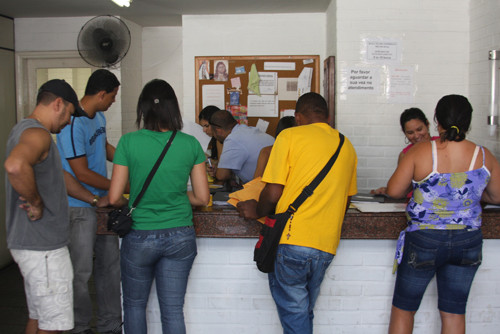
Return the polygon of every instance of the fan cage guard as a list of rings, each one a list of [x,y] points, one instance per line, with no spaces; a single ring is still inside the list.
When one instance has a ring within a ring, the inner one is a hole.
[[[117,64],[124,58],[128,51],[130,46],[130,32],[126,24],[120,18],[110,15],[102,15],[93,18],[84,24],[80,31],[77,41],[77,46],[80,56],[89,64],[96,67],[107,68],[111,67]]]

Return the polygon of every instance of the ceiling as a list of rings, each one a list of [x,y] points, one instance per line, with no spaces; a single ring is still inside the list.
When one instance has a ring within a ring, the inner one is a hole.
[[[60,17],[70,17],[93,16],[109,14],[123,17],[142,26],[182,26],[182,15],[244,14],[307,13],[322,13],[326,11],[331,0],[133,0],[129,8],[116,6],[111,0],[0,0],[0,14],[13,18]]]

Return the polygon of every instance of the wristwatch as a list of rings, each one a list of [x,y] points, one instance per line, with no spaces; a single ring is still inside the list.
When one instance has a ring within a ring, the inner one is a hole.
[[[94,197],[91,202],[91,204],[90,202],[91,206],[96,207],[98,200],[99,202],[100,196],[96,195],[94,195]]]

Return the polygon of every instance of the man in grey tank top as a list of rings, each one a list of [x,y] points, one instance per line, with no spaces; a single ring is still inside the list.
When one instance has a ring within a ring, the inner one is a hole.
[[[66,246],[69,239],[69,221],[67,192],[83,200],[92,201],[95,196],[84,188],[69,174],[63,172],[57,147],[51,138],[51,133],[57,133],[68,124],[71,115],[80,116],[85,115],[79,104],[76,94],[69,84],[62,80],[54,79],[43,84],[38,92],[37,103],[33,113],[13,127],[8,139],[5,164],[6,176],[6,209],[7,245],[24,278],[29,315],[26,333],[58,333],[73,328],[73,299],[72,284],[73,272],[68,250]],[[104,200],[100,205],[107,205]]]

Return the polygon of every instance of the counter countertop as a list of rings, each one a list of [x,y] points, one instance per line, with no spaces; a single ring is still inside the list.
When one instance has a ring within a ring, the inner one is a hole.
[[[246,220],[238,216],[238,213],[234,207],[230,206],[215,206],[211,207],[200,207],[194,209],[193,219],[197,237],[230,238],[254,238],[258,236],[260,230],[261,224],[254,220]],[[406,217],[404,212],[392,212],[362,213],[355,209],[349,209],[345,217],[342,229],[341,239],[397,239],[400,233],[406,226]],[[493,210],[489,209],[483,211],[483,216],[482,229],[484,238],[489,239],[500,239],[500,210],[497,209]],[[111,209],[98,209],[98,234],[105,234],[109,233],[106,229],[107,213]]]

